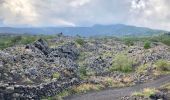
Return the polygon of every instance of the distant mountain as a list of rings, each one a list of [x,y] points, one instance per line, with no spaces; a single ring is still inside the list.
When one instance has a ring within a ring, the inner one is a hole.
[[[52,34],[61,33],[61,32],[65,34],[65,35],[69,35],[74,36],[78,34],[78,35],[83,36],[97,36],[97,35],[101,36],[105,35],[106,36],[123,36],[127,35],[138,36],[150,36],[152,35],[162,33],[167,31],[165,31],[152,29],[143,27],[139,27],[127,25],[120,24],[116,24],[114,25],[95,25],[91,27],[46,27],[32,28],[34,27],[28,28],[20,28],[4,27],[0,27],[0,33],[14,33],[21,34],[25,33],[32,34]]]

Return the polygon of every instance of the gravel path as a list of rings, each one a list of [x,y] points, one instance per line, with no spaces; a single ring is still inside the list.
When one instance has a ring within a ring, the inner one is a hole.
[[[121,88],[117,89],[111,89],[105,90],[98,92],[93,92],[85,94],[80,95],[76,95],[70,96],[65,98],[64,100],[118,100],[121,98],[119,97],[126,96],[127,96],[134,92],[139,92],[145,88],[157,88],[161,86],[162,85],[167,84],[165,83],[170,83],[170,75],[167,75],[158,79],[148,83],[140,84],[130,87]]]

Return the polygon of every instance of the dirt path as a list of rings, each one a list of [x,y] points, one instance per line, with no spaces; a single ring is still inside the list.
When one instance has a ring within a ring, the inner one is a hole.
[[[137,92],[138,92],[148,87],[149,88],[157,88],[161,86],[162,85],[167,84],[165,83],[170,83],[170,75],[169,75],[162,77],[158,79],[148,83],[140,84],[130,87],[121,88],[117,89],[111,89],[105,90],[98,92],[93,92],[81,95],[75,95],[68,97],[67,97],[63,100],[118,100],[121,98],[119,97],[126,96],[127,96],[136,91]]]

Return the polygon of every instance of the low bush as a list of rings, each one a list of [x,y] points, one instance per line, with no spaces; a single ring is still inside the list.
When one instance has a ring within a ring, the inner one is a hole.
[[[79,38],[75,40],[77,44],[78,43],[80,45],[84,45],[85,41],[83,39]]]
[[[85,66],[80,66],[79,71],[80,77],[83,78],[87,76],[87,70]]]
[[[60,73],[56,72],[54,73],[53,73],[52,77],[56,79],[59,79],[60,75]]]
[[[144,48],[147,49],[151,48],[150,44],[151,46],[151,43],[147,41],[147,42],[144,43]]]
[[[169,62],[165,60],[159,60],[154,64],[156,65],[156,69],[159,71],[170,71],[170,62]]]
[[[127,72],[131,72],[132,70],[133,60],[129,58],[124,54],[119,54],[117,55],[116,55],[113,61],[112,68],[111,66],[110,71],[116,71]]]

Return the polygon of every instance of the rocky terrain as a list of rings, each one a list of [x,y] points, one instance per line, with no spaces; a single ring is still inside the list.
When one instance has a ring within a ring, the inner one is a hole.
[[[170,47],[158,42],[151,43],[151,47],[145,50],[143,42],[136,42],[133,46],[129,46],[125,45],[123,41],[118,40],[110,38],[87,38],[81,39],[78,37],[74,37],[60,36],[53,39],[46,41],[42,39],[37,40],[33,43],[25,45],[18,45],[4,49],[5,50],[0,51],[0,100],[21,99],[41,99],[45,97],[52,97],[66,89],[68,89],[85,83],[97,85],[102,85],[103,88],[108,87],[118,87],[118,84],[123,84],[120,86],[129,86],[150,81],[156,79],[162,74],[167,74],[169,69],[163,73],[158,71],[155,63],[160,60],[163,60],[169,62],[170,60]],[[128,68],[119,68],[115,69],[115,66],[120,66],[124,67],[124,65],[128,65]]]
[[[170,98],[170,84],[168,83],[166,84],[165,84],[159,87],[155,88],[145,88],[140,92],[135,92],[130,95],[132,96],[125,96],[120,99],[123,100],[169,100]]]
[[[70,96],[65,98],[65,100],[169,100],[169,84],[162,86],[163,85],[169,82],[170,82],[170,76],[168,75],[169,76],[165,76],[151,82],[147,83],[139,84],[129,87],[117,88],[113,89],[111,88],[100,91],[94,91],[89,93],[77,95]]]

